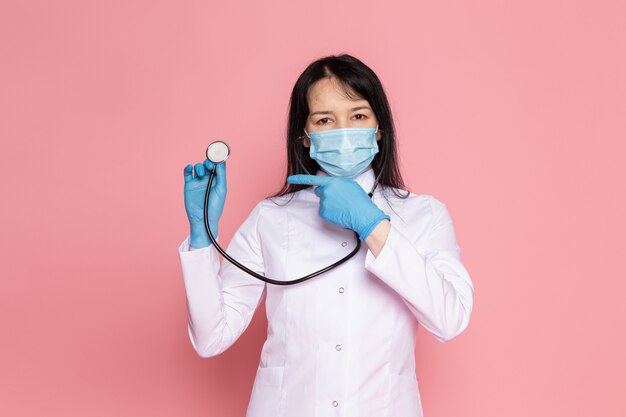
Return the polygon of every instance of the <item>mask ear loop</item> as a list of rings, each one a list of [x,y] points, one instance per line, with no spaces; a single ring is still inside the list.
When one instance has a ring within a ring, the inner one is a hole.
[[[381,169],[375,179],[373,186],[369,194],[370,198],[373,196],[374,192],[377,187],[380,178],[382,174],[382,169]],[[382,140],[382,133],[383,131],[379,129],[377,124],[376,133],[381,132],[381,139],[379,140]],[[381,168],[383,165],[385,156],[382,156],[382,159],[380,164]]]
[[[300,157],[300,153],[296,153],[297,161],[301,168],[309,175],[314,175],[310,173],[304,165]],[[304,131],[306,136],[302,136],[298,137],[303,147],[302,141],[306,138],[310,138],[308,135],[308,131],[307,133],[305,129]]]

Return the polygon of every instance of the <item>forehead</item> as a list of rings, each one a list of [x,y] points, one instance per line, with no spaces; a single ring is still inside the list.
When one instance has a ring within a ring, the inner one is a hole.
[[[350,106],[351,108],[355,103],[364,104],[369,104],[366,100],[352,90],[341,81],[334,77],[324,77],[313,84],[309,89],[307,97],[310,111],[323,110],[331,110],[334,108],[338,108]]]

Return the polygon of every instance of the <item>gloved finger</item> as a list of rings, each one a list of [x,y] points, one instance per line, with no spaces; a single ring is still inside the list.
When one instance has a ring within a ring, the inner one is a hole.
[[[199,163],[194,166],[196,175],[197,178],[201,178],[204,177],[206,171],[204,165],[201,163]]]
[[[184,178],[185,184],[193,179],[193,165],[189,164],[184,168]]]
[[[217,164],[216,173],[216,183],[215,181],[216,186],[220,187],[221,188],[226,189],[226,162],[224,162],[220,164]]]
[[[291,184],[301,184],[308,185],[321,186],[327,184],[332,179],[331,177],[310,175],[302,174],[294,175],[288,177],[287,181]]]
[[[319,186],[315,188],[315,191],[314,191],[317,196],[321,198],[324,191],[324,188]]]
[[[212,171],[214,167],[214,163],[207,159],[204,161],[204,165],[205,167],[208,171]]]

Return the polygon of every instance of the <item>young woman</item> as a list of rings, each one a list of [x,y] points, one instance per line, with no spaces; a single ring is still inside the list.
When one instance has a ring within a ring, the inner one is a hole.
[[[393,120],[384,90],[374,71],[350,55],[324,57],[310,64],[297,80],[291,96],[287,138],[288,158],[288,177],[281,192],[258,203],[234,235],[226,252],[254,271],[273,279],[293,280],[330,265],[351,252],[359,239],[364,243],[356,255],[334,269],[305,282],[289,286],[266,284],[219,258],[204,228],[204,193],[213,164],[209,161],[184,167],[186,210],[190,224],[190,235],[179,248],[187,299],[190,340],[200,357],[216,356],[231,346],[246,329],[265,292],[268,329],[247,413],[247,417],[318,417],[327,416],[376,417],[410,417],[423,416],[413,358],[418,323],[441,342],[449,341],[467,328],[473,305],[473,283],[461,260],[452,220],[445,204],[430,195],[405,192],[398,166]],[[218,165],[208,209],[208,221],[215,236],[226,195],[226,172],[224,164]]]

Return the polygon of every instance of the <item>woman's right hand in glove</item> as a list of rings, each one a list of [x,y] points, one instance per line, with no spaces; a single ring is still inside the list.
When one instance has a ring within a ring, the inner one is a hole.
[[[203,163],[199,163],[194,166],[190,164],[184,168],[184,199],[186,211],[190,225],[190,246],[194,248],[210,247],[211,242],[205,229],[204,218],[204,204],[205,194],[211,172],[213,170],[214,164],[207,159]],[[227,192],[225,163],[217,165],[215,176],[213,180],[208,206],[208,219],[210,228],[214,237],[217,238],[218,232],[218,223],[223,210]]]

